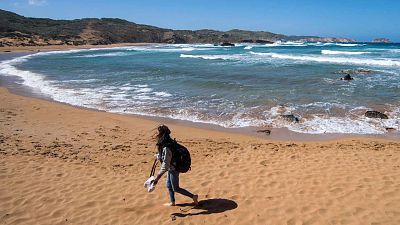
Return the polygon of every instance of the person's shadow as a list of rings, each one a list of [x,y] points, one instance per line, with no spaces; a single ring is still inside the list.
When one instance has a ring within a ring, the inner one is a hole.
[[[177,204],[177,206],[183,206],[181,207],[189,206],[193,206],[187,210],[181,209],[181,213],[175,213],[171,214],[171,216],[182,217],[200,215],[205,215],[209,214],[220,213],[230,210],[232,210],[238,207],[238,205],[235,201],[227,199],[205,199],[207,200],[203,200],[199,201],[198,205],[194,206],[192,205],[194,204]],[[203,211],[194,213],[188,212],[192,209],[203,210]]]

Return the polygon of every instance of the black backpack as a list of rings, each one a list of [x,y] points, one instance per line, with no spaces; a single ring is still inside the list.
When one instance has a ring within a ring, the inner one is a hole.
[[[171,162],[177,172],[181,173],[185,173],[191,169],[191,158],[190,153],[186,147],[176,142],[175,138],[173,141],[164,145],[164,147],[168,147],[171,149],[172,153],[172,157]]]

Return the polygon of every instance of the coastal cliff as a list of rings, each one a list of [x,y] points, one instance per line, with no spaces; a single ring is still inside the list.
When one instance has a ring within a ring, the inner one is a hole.
[[[372,41],[375,43],[391,43],[391,41],[387,38],[377,38]]]
[[[260,43],[267,43],[279,41],[344,42],[355,42],[355,40],[346,38],[327,38],[312,36],[289,36],[263,31],[249,31],[234,29],[226,32],[206,29],[200,30],[174,30],[139,24],[120,19],[112,18],[89,18],[70,20],[56,20],[44,18],[32,18],[21,16],[12,12],[0,10],[0,46],[36,46],[59,45],[103,45],[119,43],[206,43],[216,43],[229,42],[237,43],[241,42]]]

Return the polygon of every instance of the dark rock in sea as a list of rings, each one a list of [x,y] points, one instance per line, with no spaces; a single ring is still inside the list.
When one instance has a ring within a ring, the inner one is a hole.
[[[299,118],[293,115],[294,114],[291,114],[287,115],[281,115],[281,117],[290,122],[294,122],[298,123],[299,122]]]
[[[239,42],[244,43],[254,43],[254,41],[250,39],[244,39],[246,40],[242,40]]]
[[[365,116],[369,118],[373,118],[388,119],[388,116],[386,114],[376,111],[367,111],[365,114]]]
[[[235,46],[235,44],[227,42],[224,42],[220,45],[223,46]]]
[[[271,134],[271,130],[266,129],[264,130],[257,130],[257,133],[265,133],[266,135],[270,135]]]
[[[352,75],[348,74],[346,75],[342,78],[341,79],[341,80],[345,80],[349,81],[350,80],[355,80],[350,76]]]
[[[256,40],[255,42],[259,44],[273,44],[274,42],[266,40]]]
[[[387,127],[386,130],[386,131],[390,132],[394,132],[397,130],[395,128],[391,128]]]
[[[334,73],[336,74],[369,74],[373,73],[373,71],[369,69],[358,68],[360,69],[349,70],[351,69],[347,70],[341,70],[337,72]]]
[[[368,69],[359,69],[355,70],[355,73],[362,74],[369,74],[373,72],[372,70]]]

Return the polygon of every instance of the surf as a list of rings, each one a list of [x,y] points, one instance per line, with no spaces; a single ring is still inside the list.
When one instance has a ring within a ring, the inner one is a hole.
[[[372,52],[365,52],[349,51],[341,51],[325,50],[321,50],[321,54],[326,55],[356,55],[369,54]]]
[[[395,66],[396,67],[400,67],[400,61],[389,59],[367,59],[355,58],[333,57],[327,57],[312,55],[294,55],[274,53],[252,52],[249,53],[251,54],[263,57],[268,57],[277,59],[281,59],[297,61],[303,61],[312,62],[325,63],[344,64],[363,65],[382,66],[387,67],[385,66],[391,67]]]

